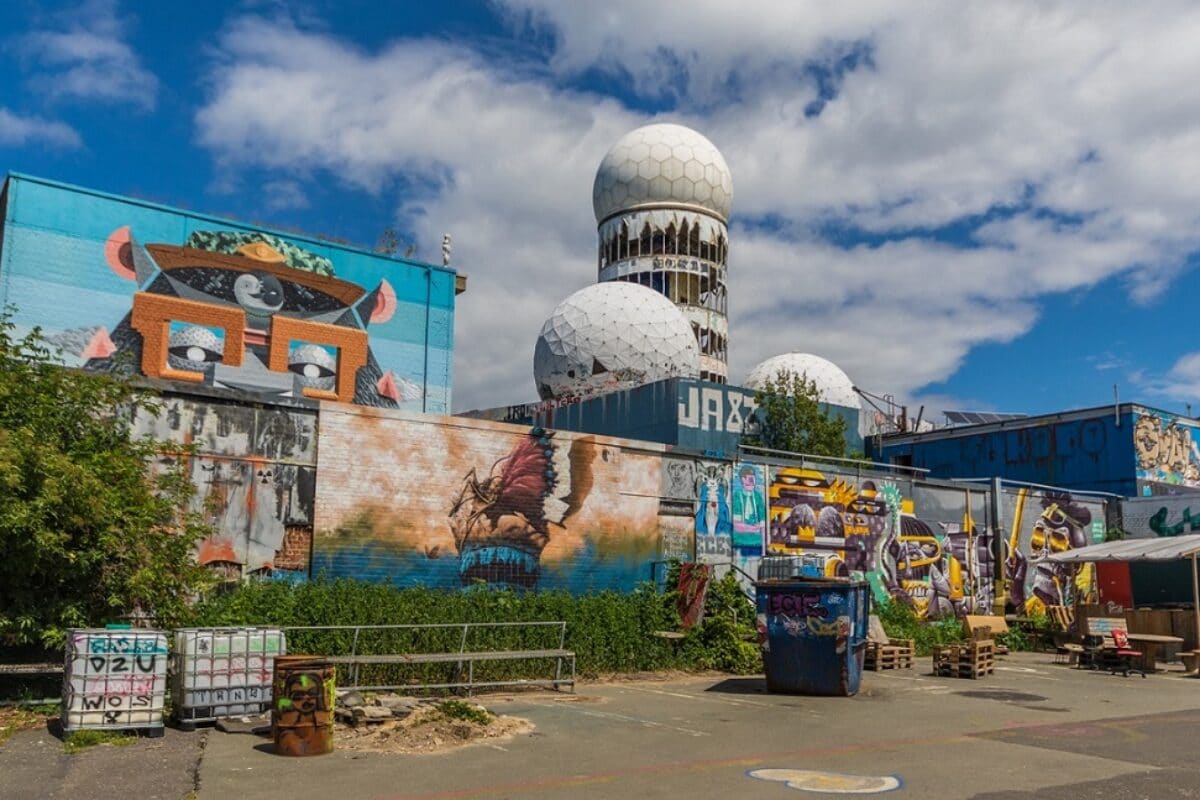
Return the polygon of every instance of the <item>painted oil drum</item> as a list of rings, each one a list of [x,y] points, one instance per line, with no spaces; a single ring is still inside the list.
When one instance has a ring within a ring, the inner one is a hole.
[[[757,625],[768,691],[775,693],[849,696],[857,693],[860,684],[870,609],[869,585],[861,581],[826,580],[761,581],[757,583]]]
[[[272,733],[277,755],[306,756],[327,754],[333,751],[333,715],[335,696],[335,668],[327,661],[317,656],[292,655],[276,657],[274,666],[272,696]]]

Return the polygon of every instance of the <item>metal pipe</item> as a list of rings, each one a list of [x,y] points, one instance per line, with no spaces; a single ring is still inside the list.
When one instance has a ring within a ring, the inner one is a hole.
[[[1064,487],[1000,478],[1001,483],[1019,486],[1056,491],[1068,492],[1074,495],[1083,495],[1118,498],[1124,498],[1125,496],[1117,493],[1089,490],[1077,490]],[[952,482],[991,482],[996,479],[995,475],[987,477],[979,477],[965,478],[957,477],[946,479]]]
[[[1197,553],[1192,553],[1193,579],[1193,595],[1194,609],[1193,607],[1197,635],[1196,650],[1200,652],[1200,573],[1198,573],[1197,560]],[[1200,675],[1200,663],[1197,669],[1192,676]]]
[[[860,459],[816,455],[800,453],[793,451],[780,450],[749,445],[739,443],[739,449],[786,456],[803,460],[811,460],[855,464],[860,466],[867,465],[892,470],[902,470],[927,474],[932,470],[909,466],[867,461]]]

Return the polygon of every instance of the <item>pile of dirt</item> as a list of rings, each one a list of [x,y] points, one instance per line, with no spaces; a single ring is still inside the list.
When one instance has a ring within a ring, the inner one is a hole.
[[[482,707],[457,701],[451,701],[438,704],[420,704],[405,716],[356,724],[336,723],[335,728],[335,748],[341,750],[398,753],[428,753],[439,752],[479,742],[502,740],[531,731],[534,727],[527,720],[508,716],[496,716]]]

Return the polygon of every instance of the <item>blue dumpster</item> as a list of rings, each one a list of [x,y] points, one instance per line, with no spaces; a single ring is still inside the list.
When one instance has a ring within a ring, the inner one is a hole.
[[[852,696],[859,688],[868,629],[870,594],[866,581],[830,580],[788,580],[756,583],[757,625],[768,691],[775,693]]]

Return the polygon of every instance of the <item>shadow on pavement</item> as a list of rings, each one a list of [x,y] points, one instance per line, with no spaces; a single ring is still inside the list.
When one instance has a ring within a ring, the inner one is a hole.
[[[731,678],[723,680],[709,687],[704,691],[731,694],[767,694],[767,689],[765,679],[761,677],[746,677],[742,678]]]

